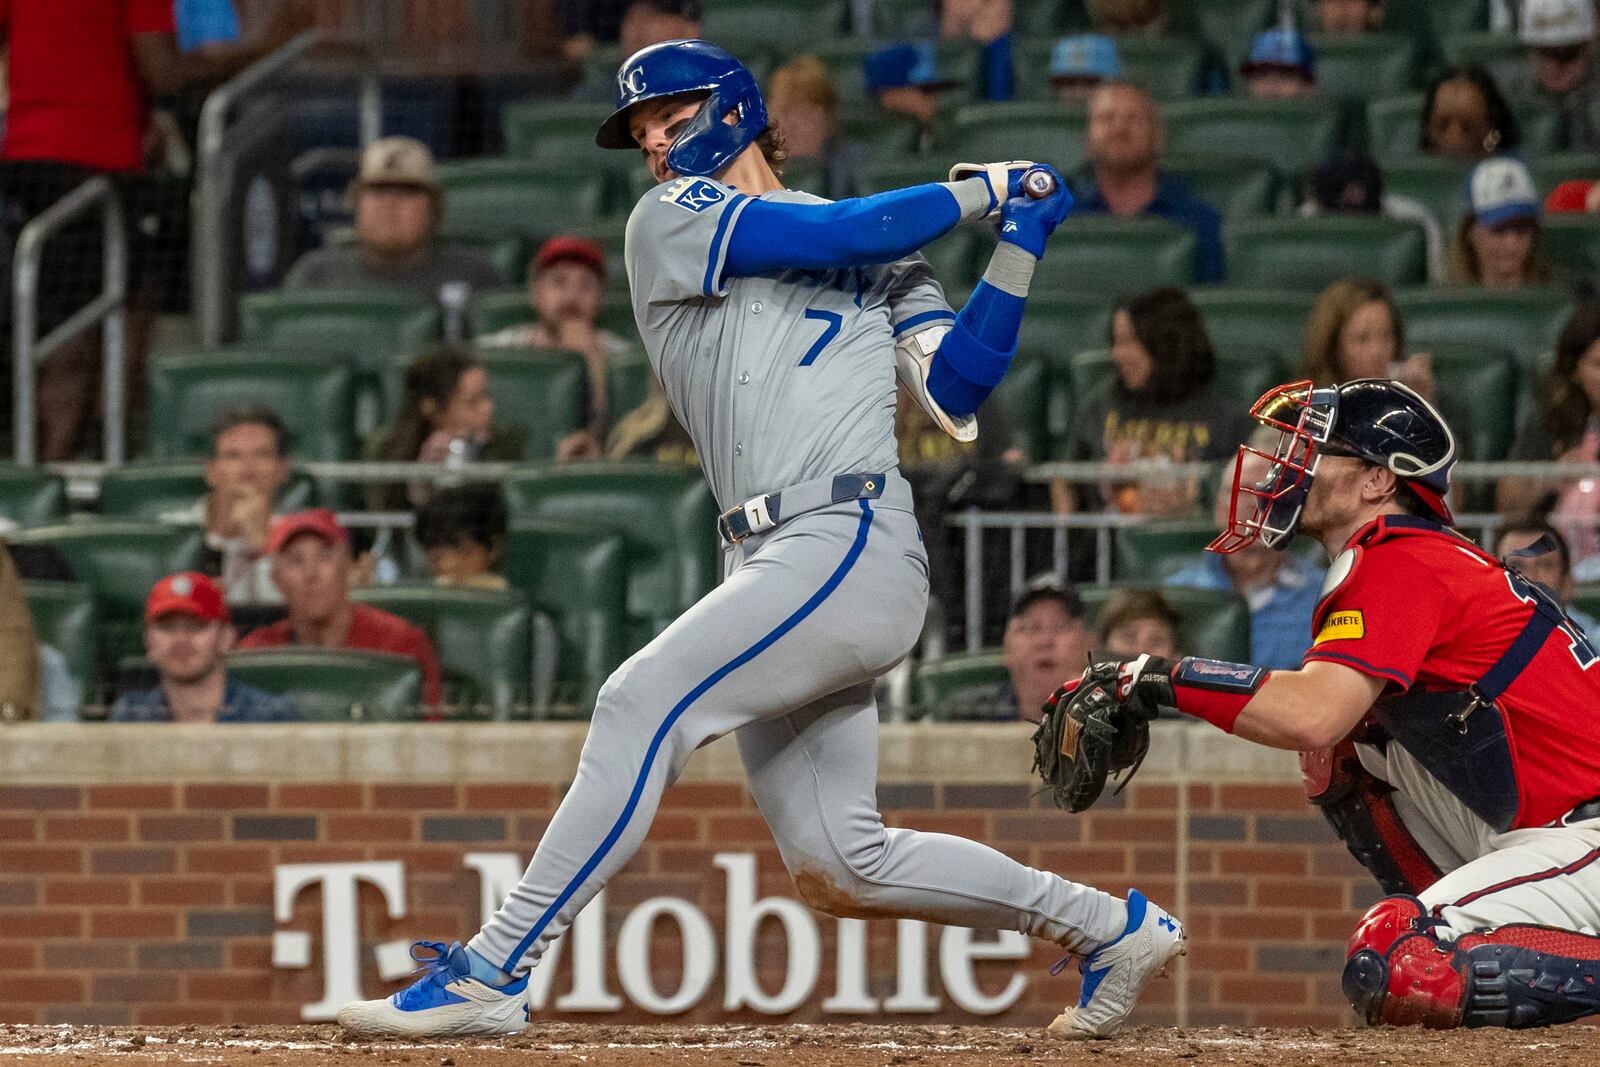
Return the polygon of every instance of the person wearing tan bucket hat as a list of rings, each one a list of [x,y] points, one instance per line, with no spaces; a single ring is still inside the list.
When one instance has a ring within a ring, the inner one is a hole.
[[[439,240],[445,194],[437,179],[433,155],[426,145],[414,138],[394,136],[374,140],[363,151],[358,174],[350,189],[355,219],[353,242],[336,242],[302,256],[285,278],[285,287],[300,289],[404,288],[433,299],[439,296],[442,285],[464,283],[476,291],[503,285],[503,280],[485,256],[475,249],[454,247]]]

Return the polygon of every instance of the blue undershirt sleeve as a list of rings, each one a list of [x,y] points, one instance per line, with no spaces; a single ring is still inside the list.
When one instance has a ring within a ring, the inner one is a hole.
[[[974,414],[1003,378],[1015,355],[1025,298],[1010,294],[981,280],[966,304],[957,315],[950,331],[943,339],[931,362],[928,378],[928,394],[949,414],[959,417]]]
[[[725,277],[744,277],[786,269],[827,270],[887,263],[906,257],[951,230],[962,219],[962,208],[951,188],[938,182],[830,203],[789,203],[751,199],[732,229],[723,273]]]

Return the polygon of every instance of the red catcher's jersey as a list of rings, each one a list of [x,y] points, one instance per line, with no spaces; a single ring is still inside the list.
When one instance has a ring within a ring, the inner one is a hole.
[[[1470,542],[1434,524],[1384,517],[1358,531],[1329,572],[1329,584],[1314,618],[1315,642],[1304,658],[1339,663],[1388,682],[1386,695],[1418,687],[1427,691],[1459,691],[1479,681],[1519,636],[1534,610],[1528,583]],[[1600,794],[1600,671],[1595,650],[1580,628],[1570,623],[1551,632],[1528,665],[1497,701],[1519,801],[1513,827],[1542,826]],[[1452,775],[1429,768],[1460,797]],[[1445,742],[1454,727],[1441,721],[1436,728]],[[1475,715],[1494,715],[1494,709],[1480,709]]]

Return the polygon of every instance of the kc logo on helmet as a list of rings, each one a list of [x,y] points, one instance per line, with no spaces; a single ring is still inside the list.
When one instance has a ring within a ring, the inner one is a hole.
[[[627,71],[621,78],[622,85],[629,93],[636,96],[644,93],[647,89],[647,83],[642,63]]]

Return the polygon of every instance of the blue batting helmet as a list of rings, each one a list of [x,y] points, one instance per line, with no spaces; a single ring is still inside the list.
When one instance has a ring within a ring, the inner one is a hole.
[[[642,49],[622,63],[616,79],[616,111],[599,127],[595,143],[602,148],[631,149],[639,147],[628,127],[628,114],[635,105],[648,100],[691,92],[709,92],[709,98],[674,141],[667,155],[667,165],[679,175],[713,176],[760,136],[768,126],[768,116],[756,80],[749,70],[727,51],[701,40],[672,40]],[[737,112],[737,121],[731,125],[722,120],[731,112]]]

